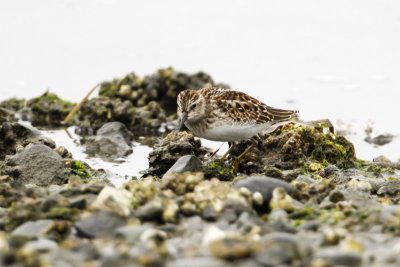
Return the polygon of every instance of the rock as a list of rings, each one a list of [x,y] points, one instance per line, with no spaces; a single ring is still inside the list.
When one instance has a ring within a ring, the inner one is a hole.
[[[88,100],[86,103],[82,105],[79,119],[77,133],[83,135],[90,135],[98,131],[105,123],[109,122],[118,121],[124,124],[131,132],[139,132],[140,134],[158,131],[162,124],[162,123],[166,122],[166,117],[165,112],[157,102],[150,102],[145,106],[138,108],[134,107],[131,101],[127,100],[124,101],[118,98],[98,97]]]
[[[108,186],[105,186],[99,194],[97,198],[91,205],[91,209],[103,210],[107,210],[111,212],[115,212],[121,216],[130,216],[130,209],[133,198],[132,194],[128,191],[124,189],[120,188],[116,188]]]
[[[196,156],[190,155],[185,155],[177,160],[173,166],[166,172],[164,176],[166,176],[174,172],[178,173],[182,173],[187,171],[191,172],[195,172],[200,171],[202,167],[202,163],[201,162]]]
[[[226,238],[210,243],[210,250],[213,255],[218,258],[226,260],[231,261],[248,257],[252,255],[255,251],[254,247],[251,243],[244,240],[233,238]]]
[[[381,212],[380,216],[380,220],[383,225],[387,227],[393,228],[397,229],[399,225],[400,215],[400,205],[393,205],[389,206],[383,206]]]
[[[143,78],[138,76],[134,73],[129,74],[121,79],[115,79],[109,82],[105,82],[101,84],[100,95],[110,97],[117,97],[130,100],[135,106],[143,106],[150,102],[156,100],[165,108],[170,112],[176,112],[177,107],[176,100],[177,95],[183,90],[190,88],[191,89],[198,89],[206,87],[222,86],[226,88],[228,86],[220,84],[220,85],[213,82],[212,78],[207,74],[203,72],[199,72],[194,74],[189,74],[177,71],[170,67],[171,68],[161,69],[154,73]]]
[[[287,193],[291,194],[297,191],[293,186],[286,182],[281,180],[265,176],[250,176],[250,177],[243,179],[233,186],[233,188],[239,188],[244,187],[251,191],[252,193],[256,192],[260,192],[263,198],[263,203],[261,207],[254,207],[260,212],[268,212],[270,209],[269,204],[272,197],[272,193],[275,188],[281,187],[287,191]]]
[[[141,225],[134,225],[124,226],[116,229],[115,232],[115,237],[121,238],[128,242],[133,244],[139,241],[142,234],[144,232],[149,229],[153,229],[153,226],[150,224],[145,224]]]
[[[201,147],[201,141],[197,139],[191,134],[184,132],[173,131],[158,143],[154,146],[153,150],[149,155],[149,168],[148,173],[154,175],[161,176],[169,170],[182,155],[193,155],[199,157],[200,160],[207,152],[207,150]]]
[[[200,267],[212,266],[215,267],[222,267],[226,266],[226,262],[223,261],[215,258],[207,257],[195,257],[191,258],[183,258],[172,261],[167,263],[166,267],[189,267],[187,266]]]
[[[394,196],[392,197],[398,196],[398,194],[400,191],[400,179],[397,179],[389,181],[383,183],[377,192],[377,195],[380,196]]]
[[[97,132],[96,137],[91,137],[86,140],[86,152],[90,155],[98,155],[102,157],[109,158],[113,159],[129,155],[133,151],[130,144],[133,139],[133,134],[127,129],[125,125],[120,122],[110,122],[103,125]]]
[[[330,165],[328,166],[323,169],[324,174],[326,175],[324,176],[329,176],[336,173],[340,171],[339,168],[338,168],[334,165]]]
[[[93,214],[88,217],[79,221],[75,222],[74,225],[77,230],[79,235],[84,237],[91,238],[101,238],[106,237],[112,235],[115,229],[125,224],[125,220],[118,215],[117,214],[105,211],[101,211]]]
[[[369,136],[367,136],[364,140],[368,143],[373,144],[379,146],[381,146],[389,143],[392,142],[392,141],[395,136],[391,134],[381,134],[372,138]]]
[[[54,141],[42,135],[40,131],[35,128],[30,126],[23,123],[12,122],[12,124],[6,120],[0,123],[0,160],[4,160],[6,155],[11,155],[15,154],[18,148],[22,148],[30,144],[44,144],[52,148],[55,148],[55,144]]]
[[[209,205],[203,209],[202,216],[202,218],[207,221],[216,221],[217,217],[218,219],[218,214],[215,210],[213,206]]]
[[[55,226],[55,224],[53,220],[39,220],[35,221],[30,221],[23,224],[16,228],[11,234],[11,238],[10,243],[11,243],[17,246],[30,240],[37,239],[37,238],[46,236],[51,231],[52,231]]]
[[[292,234],[276,232],[277,233],[273,233],[265,235],[261,238],[261,243],[263,244],[263,248],[256,256],[256,261],[264,266],[276,266],[286,264],[293,266],[300,266],[300,263],[305,263],[303,257],[302,252],[300,248],[300,244],[298,238]],[[307,267],[307,264],[303,265]]]
[[[68,172],[66,171],[64,161],[57,153],[47,146],[43,145],[33,145],[26,148],[19,153],[6,159],[6,164],[7,166],[3,172],[24,183],[31,183],[42,186],[46,186],[52,184],[62,184],[66,182]]]
[[[58,246],[56,242],[55,241],[43,238],[39,238],[38,240],[31,241],[27,243],[25,245],[27,249],[39,252],[43,252],[54,251],[58,249]]]
[[[362,265],[362,261],[361,254],[353,252],[342,252],[332,248],[325,248],[327,249],[322,249],[316,252],[314,256],[314,258],[311,265],[312,265],[317,262],[320,264],[324,264],[322,265],[317,265],[320,266],[350,266],[355,267],[360,266]]]
[[[174,191],[177,195],[182,195],[188,192],[192,192],[197,185],[201,182],[204,181],[204,175],[201,171],[196,173],[172,173],[169,175],[164,175],[164,176],[162,180],[162,184],[164,188],[168,188]]]
[[[385,156],[381,155],[381,156],[374,158],[373,161],[375,163],[382,167],[387,168],[391,168],[400,169],[400,162],[393,162]]]
[[[334,165],[341,169],[353,167],[359,165],[355,156],[355,150],[353,144],[344,137],[330,133],[325,134],[321,128],[317,127],[312,127],[294,123],[289,123],[278,127],[273,133],[265,134],[260,138],[257,149],[254,149],[247,154],[239,165],[239,172],[243,172],[248,174],[255,173],[263,173],[266,168],[276,167],[281,170],[292,170],[302,168],[310,169],[310,171],[314,171],[326,164]],[[231,154],[234,158],[240,155],[251,143],[251,141],[242,141],[236,145]],[[295,177],[289,175],[288,179],[292,181]]]
[[[294,200],[288,195],[283,187],[276,187],[273,191],[272,193],[272,197],[270,201],[270,207],[272,210],[277,209],[282,209],[289,212],[294,210]]]
[[[73,109],[74,105],[73,103],[60,99],[58,96],[47,91],[47,92],[40,96],[36,98],[30,99],[27,103],[27,107],[31,109],[30,123],[35,126],[45,126],[56,127],[60,126],[70,111]]]
[[[138,208],[134,211],[134,215],[143,221],[160,221],[164,210],[162,204],[159,200],[155,199],[151,201]]]
[[[342,192],[338,190],[334,190],[330,192],[329,196],[329,200],[334,203],[336,203],[344,200],[344,196]]]

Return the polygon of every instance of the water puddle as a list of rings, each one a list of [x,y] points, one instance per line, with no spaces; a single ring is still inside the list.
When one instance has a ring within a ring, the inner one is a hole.
[[[121,185],[135,176],[139,178],[142,174],[141,171],[148,169],[148,155],[152,149],[151,147],[142,144],[138,142],[132,142],[133,153],[126,157],[117,159],[113,162],[106,161],[98,157],[89,157],[85,152],[85,146],[79,144],[80,135],[75,134],[75,126],[67,128],[68,132],[64,130],[42,130],[41,133],[55,141],[57,146],[62,146],[68,149],[68,150],[72,155],[74,159],[88,163],[93,169],[102,169],[106,171],[110,180],[116,187],[120,187]]]

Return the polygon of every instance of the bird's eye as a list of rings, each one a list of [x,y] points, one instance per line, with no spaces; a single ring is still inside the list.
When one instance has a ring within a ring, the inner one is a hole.
[[[196,103],[191,105],[191,109],[192,109],[196,108],[197,104]]]

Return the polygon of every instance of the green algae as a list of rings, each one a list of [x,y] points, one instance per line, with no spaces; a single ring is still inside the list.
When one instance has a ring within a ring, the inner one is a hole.
[[[59,206],[53,206],[44,216],[45,218],[54,219],[73,220],[80,212],[80,210],[76,208],[65,207]]]
[[[83,163],[79,162],[81,161],[74,161],[72,162],[71,167],[71,171],[72,173],[77,175],[83,178],[89,178],[93,176],[88,172]]]
[[[233,168],[229,165],[227,166],[224,162],[217,160],[213,161],[210,165],[203,168],[204,173],[206,178],[210,179],[214,177],[216,177],[220,180],[225,181],[232,181],[235,176],[235,173]]]

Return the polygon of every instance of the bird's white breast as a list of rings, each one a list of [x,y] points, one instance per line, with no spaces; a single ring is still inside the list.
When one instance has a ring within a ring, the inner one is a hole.
[[[188,126],[189,130],[191,130],[196,136],[210,140],[217,141],[230,142],[249,139],[254,136],[270,125],[268,124],[229,124],[218,125],[214,125],[203,131],[196,131],[197,129]]]

